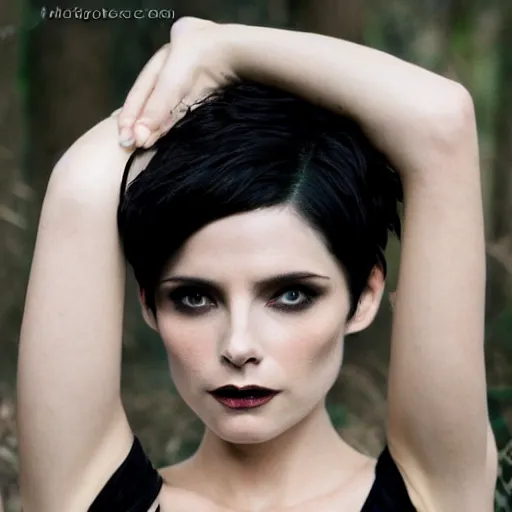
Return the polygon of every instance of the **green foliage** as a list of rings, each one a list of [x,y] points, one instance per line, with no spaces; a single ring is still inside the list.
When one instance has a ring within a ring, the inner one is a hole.
[[[347,407],[340,403],[329,403],[327,406],[328,413],[335,428],[339,429],[347,426],[349,422],[348,412]]]
[[[486,339],[491,339],[500,344],[503,349],[507,351],[508,355],[512,356],[512,345],[511,341],[512,331],[512,305],[503,309],[496,317],[489,320],[486,329]]]

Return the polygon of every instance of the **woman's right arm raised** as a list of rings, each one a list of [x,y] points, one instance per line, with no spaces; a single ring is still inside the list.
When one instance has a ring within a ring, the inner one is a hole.
[[[17,400],[20,449],[20,477],[23,512],[85,511],[111,475],[128,454],[133,437],[121,403],[120,384],[125,267],[117,233],[116,216],[122,172],[131,153],[118,145],[116,119],[110,118],[98,124],[79,139],[60,159],[51,175],[42,210],[26,299],[20,338]]]

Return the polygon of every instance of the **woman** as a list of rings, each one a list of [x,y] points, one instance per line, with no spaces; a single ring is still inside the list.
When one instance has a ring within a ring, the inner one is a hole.
[[[485,259],[477,138],[471,98],[462,86],[376,50],[318,35],[184,18],[173,25],[170,44],[158,52],[141,73],[117,119],[106,119],[78,140],[58,162],[50,180],[42,212],[21,333],[18,392],[22,501],[25,512],[105,510],[155,511],[356,511],[491,511],[496,473],[496,447],[488,424],[483,346]],[[144,318],[163,337],[175,386],[207,427],[197,454],[180,464],[155,472],[129,428],[120,397],[120,380],[124,269],[117,231],[139,283]],[[399,279],[393,320],[386,447],[377,462],[355,451],[338,437],[325,411],[325,396],[336,379],[342,359],[344,335],[365,329],[375,316],[384,288],[386,229],[400,230],[395,211],[402,189],[381,153],[395,166],[403,184],[405,210]],[[135,146],[147,148],[157,148],[133,162],[133,177],[118,203],[123,168],[130,172]],[[221,91],[181,118],[205,94],[221,87]],[[373,142],[369,146],[358,125]]]

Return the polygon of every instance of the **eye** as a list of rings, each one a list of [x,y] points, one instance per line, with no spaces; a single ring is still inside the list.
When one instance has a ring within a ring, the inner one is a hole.
[[[277,296],[270,301],[271,306],[278,309],[298,311],[307,308],[320,295],[319,291],[308,286],[302,285],[299,285],[285,289]]]
[[[195,294],[185,295],[182,299],[183,304],[189,307],[196,308],[198,308],[203,307],[207,305],[207,298],[199,293],[193,293]]]
[[[304,296],[303,292],[299,290],[291,290],[286,292],[282,295],[283,301],[282,303],[288,305],[295,305],[299,304],[303,300]]]
[[[190,313],[203,312],[205,309],[209,309],[215,305],[214,301],[209,296],[200,289],[188,287],[180,287],[169,292],[169,297],[176,309],[183,312]]]

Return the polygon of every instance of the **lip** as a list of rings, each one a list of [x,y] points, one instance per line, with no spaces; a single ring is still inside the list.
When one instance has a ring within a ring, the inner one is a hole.
[[[251,385],[240,387],[232,385],[226,385],[218,388],[209,392],[217,401],[229,409],[236,410],[253,409],[264,405],[272,400],[280,391],[255,385]]]

